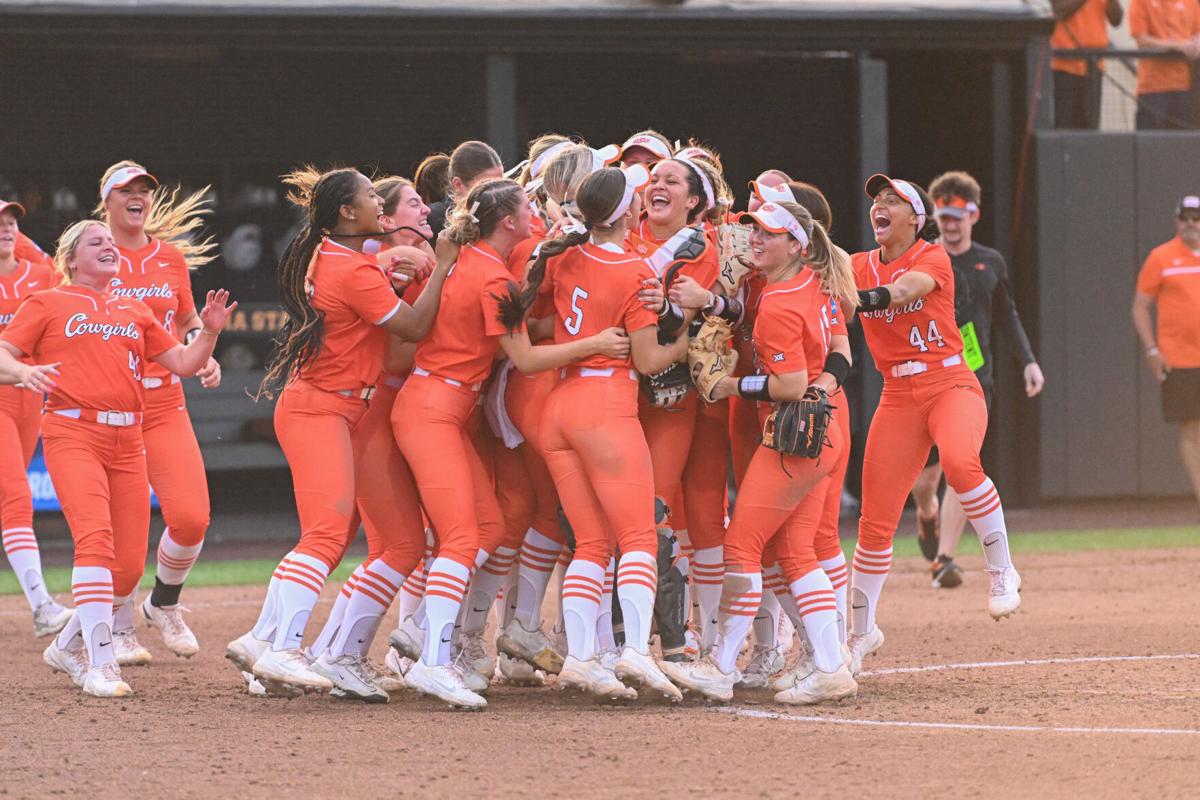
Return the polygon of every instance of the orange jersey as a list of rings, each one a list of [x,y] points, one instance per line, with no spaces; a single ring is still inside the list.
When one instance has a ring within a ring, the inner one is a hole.
[[[438,313],[428,336],[416,347],[415,366],[440,377],[453,379],[468,385],[481,382],[487,378],[499,348],[498,336],[509,333],[499,319],[499,298],[507,294],[507,285],[513,278],[504,261],[492,247],[483,241],[463,247],[444,284]]]
[[[1200,305],[1200,252],[1192,251],[1178,236],[1151,251],[1138,275],[1137,292],[1155,298],[1157,309],[1157,329],[1158,345],[1169,366],[1183,368],[1200,368],[1200,319],[1196,316]]]
[[[552,295],[555,312],[554,340],[557,345],[598,334],[610,327],[621,327],[630,332],[657,324],[657,314],[641,305],[637,295],[643,280],[653,277],[653,272],[644,259],[613,245],[597,245],[589,242],[571,249],[551,261],[542,291]],[[613,367],[632,368],[632,358],[619,359],[597,354],[580,360],[576,366],[599,369]]]
[[[711,237],[706,236],[708,245],[701,256],[693,262],[686,263],[677,274],[690,276],[699,284],[705,288],[711,288],[715,283],[719,274],[719,266],[716,248]],[[655,238],[647,221],[643,220],[635,231],[631,231],[627,238],[628,249],[644,258],[649,257],[668,240]]]
[[[16,268],[7,275],[0,275],[0,334],[13,319],[17,310],[33,293],[53,287],[53,271],[46,264],[25,259],[18,259]]]
[[[355,390],[373,384],[382,370],[388,334],[381,326],[399,310],[401,301],[396,295],[383,269],[369,256],[325,238],[318,247],[308,272],[312,306],[324,314],[324,339],[321,349],[314,359],[303,367],[299,378],[325,391]]]
[[[919,240],[894,262],[881,263],[880,250],[856,253],[851,258],[858,288],[865,290],[891,283],[908,271],[923,272],[934,279],[936,286],[929,294],[905,306],[859,314],[870,351],[879,371],[887,375],[891,367],[909,361],[915,361],[933,364],[963,352],[963,342],[956,322],[954,306],[954,277],[949,257],[942,246]]]
[[[19,260],[26,260],[52,268],[52,260],[49,255],[45,253],[37,243],[22,233],[18,232],[17,239],[14,249],[14,256]]]
[[[823,290],[816,275],[810,269],[802,269],[794,278],[765,286],[759,301],[753,332],[755,362],[758,373],[772,375],[804,371],[810,383],[823,372],[831,337],[831,301]]]
[[[136,299],[98,292],[81,286],[70,285],[34,294],[23,303],[0,338],[42,364],[61,362],[55,390],[48,397],[47,410],[77,408],[137,412],[144,408],[142,383],[145,363],[180,343],[163,328],[146,305]]]
[[[175,319],[188,317],[196,312],[186,260],[177,248],[168,243],[153,239],[144,247],[134,251],[118,247],[120,258],[119,270],[111,285],[111,293],[116,296],[132,297],[145,303],[167,331],[179,338]],[[144,370],[145,377],[166,380],[171,376],[166,368],[151,362]]]
[[[530,237],[520,242],[514,247],[507,260],[507,266],[516,282],[523,282],[534,251],[540,243],[547,238],[547,230],[539,214],[535,211],[530,228]]]
[[[1085,0],[1082,6],[1067,20],[1057,22],[1052,33],[1051,46],[1055,49],[1077,49],[1081,48],[1102,49],[1108,46],[1109,40],[1107,28],[1106,9],[1108,0]],[[1084,77],[1087,71],[1087,61],[1082,59],[1053,58],[1051,63],[1054,70]],[[1098,61],[1099,68],[1104,69],[1103,61]]]
[[[1194,0],[1132,0],[1129,9],[1129,32],[1134,37],[1150,36],[1162,39],[1179,41],[1193,39],[1200,34],[1200,5]],[[1182,57],[1170,60],[1147,58],[1139,59],[1137,93],[1142,94],[1172,91],[1189,91],[1191,87],[1191,64]]]

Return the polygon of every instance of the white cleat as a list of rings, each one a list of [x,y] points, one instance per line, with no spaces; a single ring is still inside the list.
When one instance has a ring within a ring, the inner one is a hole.
[[[389,664],[381,667],[375,662],[364,656],[364,668],[374,684],[388,694],[393,695],[404,691],[407,687],[403,679],[403,673],[394,671]],[[393,655],[395,651],[387,650],[389,656]]]
[[[34,636],[40,638],[60,632],[71,618],[75,609],[66,608],[52,600],[48,600],[33,611]]]
[[[141,606],[141,613],[149,626],[157,629],[161,632],[165,646],[178,657],[190,658],[199,652],[199,646],[196,637],[183,619],[182,612],[189,609],[179,604],[159,607],[152,605],[148,596]]]
[[[389,648],[385,657],[384,664],[385,668],[392,676],[401,680],[413,664],[412,660],[400,655],[396,650]]]
[[[723,673],[710,655],[697,662],[685,663],[663,664],[663,669],[678,686],[700,693],[707,699],[728,703],[733,697],[733,690],[738,680],[737,669],[730,673]]]
[[[495,671],[495,662],[486,649],[482,631],[477,633],[459,633],[458,650],[455,665],[462,673],[465,685],[472,691],[481,694],[487,691],[490,685],[491,677]]]
[[[847,640],[846,646],[849,651],[849,667],[852,676],[856,677],[862,671],[862,662],[865,657],[874,653],[883,646],[885,639],[881,629],[877,625],[871,632],[864,634],[851,634]]]
[[[112,661],[107,663],[89,668],[83,677],[82,686],[84,693],[97,697],[107,698],[131,696],[133,692],[130,686],[122,680],[119,666]]]
[[[112,642],[118,666],[142,666],[150,664],[153,659],[152,654],[138,642],[134,628],[113,631]]]
[[[619,651],[615,649],[601,650],[597,652],[597,659],[605,669],[611,672],[615,672],[615,667],[620,655]]]
[[[390,700],[388,693],[374,683],[362,656],[355,654],[348,654],[334,658],[326,651],[311,666],[312,671],[328,679],[333,687],[331,694],[338,698],[360,700],[367,703],[386,703]]]
[[[84,677],[90,666],[87,651],[81,636],[75,636],[65,648],[59,646],[57,639],[53,640],[43,652],[43,660],[53,671],[65,673],[78,686],[83,687]]]
[[[314,671],[300,649],[276,650],[268,648],[253,665],[252,672],[270,693],[277,694],[293,695],[305,692],[328,691],[333,688],[332,682],[326,677]]]
[[[411,616],[405,618],[401,625],[390,633],[388,638],[389,646],[402,656],[415,662],[420,659],[422,649],[424,641],[424,631],[415,622]]]
[[[991,584],[988,602],[988,613],[997,621],[1016,612],[1020,606],[1020,598],[1021,578],[1014,566],[1002,569],[988,569],[987,571],[991,579]]]
[[[451,665],[428,666],[418,659],[406,674],[405,679],[408,686],[416,691],[436,697],[456,708],[471,710],[479,710],[487,707],[487,700],[466,687],[459,672]]]
[[[550,640],[540,628],[530,631],[525,630],[519,621],[514,618],[504,629],[496,641],[497,650],[501,653],[526,662],[536,669],[551,674],[557,674],[562,668],[563,658],[555,649]]]
[[[249,695],[256,697],[267,697],[268,693],[266,689],[258,679],[251,672],[243,672],[241,673],[246,685],[246,690]]]
[[[502,679],[510,685],[525,687],[539,687],[546,685],[546,673],[535,668],[524,660],[513,658],[502,651],[498,657],[498,670]]]
[[[775,692],[779,692],[791,688],[815,668],[812,658],[812,653],[808,646],[807,642],[801,639],[795,649],[794,660],[791,666],[773,676],[770,681],[769,688]],[[842,646],[847,660],[850,655]]]
[[[597,659],[583,660],[568,655],[558,676],[558,687],[563,688],[572,688],[585,692],[603,700],[635,700],[638,696],[636,690],[625,685],[610,671],[604,668]]]
[[[244,673],[252,673],[254,664],[271,646],[271,642],[267,640],[260,640],[254,637],[252,632],[247,632],[240,637],[228,643],[225,657],[233,663]]]
[[[777,702],[793,705],[810,705],[823,702],[839,700],[857,695],[858,686],[847,666],[843,664],[836,671],[829,673],[815,669],[801,679],[791,688],[778,692],[773,699]]]
[[[739,688],[759,689],[768,687],[772,678],[785,669],[785,658],[779,647],[762,646],[755,644],[751,656],[746,668],[742,673],[742,679],[735,684]]]
[[[658,692],[672,702],[682,701],[682,693],[667,677],[650,655],[638,652],[631,646],[625,645],[614,667],[615,676],[622,682]]]

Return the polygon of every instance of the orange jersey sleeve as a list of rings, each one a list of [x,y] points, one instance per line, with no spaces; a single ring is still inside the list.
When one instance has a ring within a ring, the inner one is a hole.
[[[146,246],[138,250],[118,249],[120,256],[119,270],[111,285],[111,293],[117,296],[130,297],[144,302],[164,328],[178,338],[180,334],[176,320],[189,318],[196,311],[187,264],[181,252],[171,244],[152,239]],[[146,364],[145,377],[164,379],[171,377],[169,371],[157,363]]]
[[[24,234],[18,232],[13,255],[19,260],[27,260],[52,269],[52,259],[38,244]]]
[[[52,288],[53,273],[50,267],[43,262],[36,262],[25,259],[19,259],[15,269],[7,275],[0,275],[0,333],[12,321],[18,308],[34,293]]]
[[[1196,308],[1200,308],[1200,257],[1177,237],[1151,251],[1138,275],[1137,292],[1155,298],[1156,308],[1158,345],[1168,363],[1174,368],[1200,368],[1200,324],[1197,320]]]
[[[810,270],[804,269],[794,278],[765,286],[760,300],[753,333],[756,366],[759,372],[775,375],[803,371],[811,383],[821,372],[828,354],[831,334],[829,297],[822,291],[818,279]]]

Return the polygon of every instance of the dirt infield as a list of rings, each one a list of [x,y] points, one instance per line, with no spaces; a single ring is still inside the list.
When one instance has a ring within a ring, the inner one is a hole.
[[[1025,582],[1023,610],[1014,619],[994,624],[984,610],[985,586],[979,559],[966,558],[967,584],[957,591],[931,591],[922,562],[900,559],[887,586],[879,619],[888,639],[882,652],[868,661],[857,700],[815,710],[777,706],[768,692],[739,694],[730,707],[641,705],[613,710],[547,689],[494,688],[485,713],[459,713],[410,694],[373,708],[311,696],[297,700],[255,699],[241,693],[236,675],[222,657],[225,642],[245,630],[256,614],[262,588],[190,590],[191,619],[204,649],[191,663],[175,659],[147,632],[142,640],[155,652],[156,664],[124,671],[138,695],[122,702],[90,699],[43,665],[20,597],[0,597],[0,669],[11,689],[2,720],[0,794],[7,798],[100,793],[123,797],[262,797],[280,789],[309,796],[524,796],[567,793],[574,798],[702,795],[779,796],[1195,797],[1200,789],[1200,604],[1195,595],[1200,549],[1035,554],[1019,560]],[[1024,660],[1057,660],[1039,664],[996,664]]]

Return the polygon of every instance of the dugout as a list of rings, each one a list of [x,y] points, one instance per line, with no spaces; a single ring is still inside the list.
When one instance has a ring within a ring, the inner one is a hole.
[[[924,183],[946,168],[969,169],[987,192],[977,237],[1011,257],[1015,183],[1028,110],[1047,107],[1034,91],[1052,21],[1041,0],[694,0],[679,2],[520,0],[316,0],[78,0],[67,2],[0,1],[0,97],[6,116],[0,131],[0,193],[19,196],[31,209],[26,230],[43,244],[93,205],[100,170],[118,158],[136,157],[164,180],[214,186],[217,209],[211,229],[225,248],[222,258],[196,277],[196,287],[225,284],[246,307],[221,344],[227,386],[221,393],[191,393],[189,400],[210,469],[239,469],[283,463],[269,437],[269,407],[246,400],[279,319],[273,304],[273,264],[295,221],[279,196],[276,176],[296,162],[339,162],[407,174],[423,155],[470,137],[487,138],[514,164],[529,137],[548,130],[584,134],[593,144],[619,140],[633,130],[652,125],[673,138],[693,136],[720,148],[732,184],[744,200],[746,181],[770,165],[825,188],[835,212],[834,239],[852,251],[869,243],[863,179],[883,169]],[[988,450],[989,468],[1010,497],[1038,455],[1007,436],[1003,447]],[[871,414],[880,379],[868,369],[854,388],[856,433]],[[1015,368],[999,373],[1000,409],[1018,407]],[[1015,409],[1000,413],[997,426],[1013,426]],[[1022,481],[1020,499],[1033,500],[1037,488]],[[1029,308],[1025,320],[1037,344],[1037,319]],[[1014,264],[1018,285],[1030,273]]]

